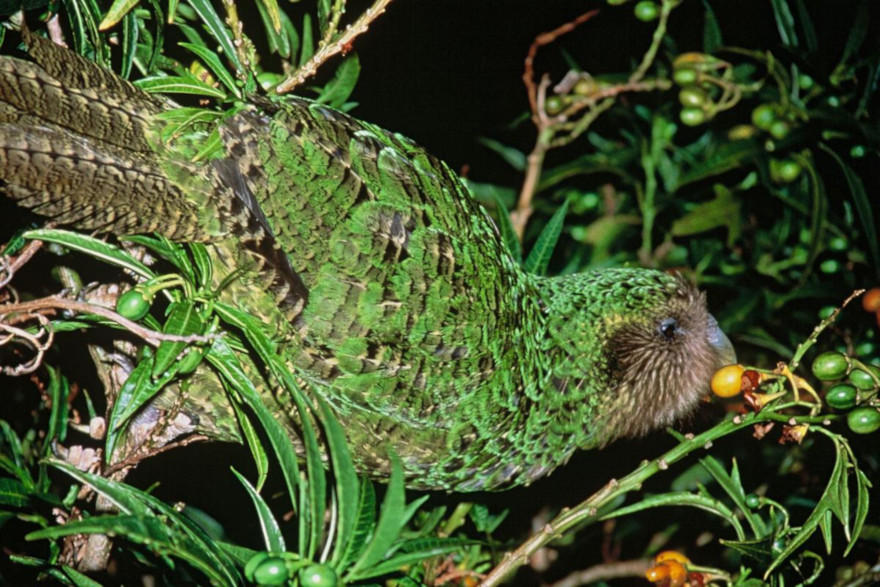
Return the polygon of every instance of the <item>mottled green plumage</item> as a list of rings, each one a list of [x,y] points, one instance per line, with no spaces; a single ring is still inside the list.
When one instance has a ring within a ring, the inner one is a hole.
[[[97,67],[42,40],[29,38],[33,62],[0,57],[0,175],[5,193],[43,215],[78,228],[119,233],[156,231],[173,239],[206,242],[221,281],[235,269],[245,269],[221,296],[262,320],[294,373],[334,407],[345,428],[359,469],[374,476],[387,475],[389,449],[401,456],[411,486],[463,490],[494,489],[527,483],[555,469],[574,453],[666,425],[689,412],[707,388],[712,371],[733,359],[729,343],[706,310],[703,297],[681,279],[656,271],[618,268],[552,279],[525,274],[506,252],[494,224],[450,169],[407,139],[301,98],[240,112],[220,127],[226,153],[210,163],[195,164],[157,139],[162,124],[155,116],[169,107]],[[199,414],[197,429],[224,440],[237,436],[217,381],[205,367],[188,382],[192,413]]]

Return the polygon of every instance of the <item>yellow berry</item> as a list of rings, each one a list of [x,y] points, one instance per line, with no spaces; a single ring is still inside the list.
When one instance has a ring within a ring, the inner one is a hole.
[[[716,372],[711,381],[711,389],[713,393],[719,397],[726,398],[733,397],[739,394],[741,390],[742,380],[742,376],[745,370],[740,364],[724,366]]]

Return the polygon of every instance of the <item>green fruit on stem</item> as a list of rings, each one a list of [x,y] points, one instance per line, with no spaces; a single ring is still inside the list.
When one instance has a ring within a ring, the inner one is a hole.
[[[254,571],[253,576],[254,581],[259,585],[263,585],[272,587],[283,585],[289,580],[289,574],[286,563],[283,558],[276,556],[270,556],[261,562]]]
[[[870,434],[880,429],[880,411],[872,407],[864,407],[853,410],[847,417],[847,424],[851,431],[858,434]]]
[[[864,370],[859,368],[851,370],[848,378],[851,384],[855,386],[857,389],[865,391],[872,390],[876,387],[876,383],[871,374]],[[880,378],[880,368],[872,366],[867,366],[872,372]]]
[[[849,367],[849,360],[844,354],[834,351],[831,351],[820,354],[813,362],[811,368],[814,375],[819,379],[825,381],[832,381],[837,380],[844,376],[847,372]]]
[[[146,316],[151,306],[152,302],[143,291],[136,287],[121,295],[117,300],[116,309],[117,313],[126,318],[132,320],[139,320]]]
[[[828,390],[825,397],[826,403],[833,408],[843,410],[850,409],[856,405],[858,398],[858,393],[855,387],[851,385],[842,383],[835,386]]]
[[[545,102],[545,109],[548,114],[553,115],[559,114],[565,106],[565,102],[561,96],[554,95],[547,98]]]
[[[679,67],[674,70],[673,75],[673,81],[680,86],[689,86],[697,82],[698,77],[698,73],[694,68],[688,67]]]
[[[799,163],[791,159],[770,159],[770,171],[773,181],[780,184],[790,183],[800,176],[802,169]]]
[[[688,86],[683,88],[679,93],[679,100],[682,106],[686,108],[698,108],[703,109],[710,100],[708,93],[701,88],[694,86]]]
[[[643,22],[649,22],[658,18],[660,13],[660,9],[656,2],[649,0],[642,0],[635,5],[634,10],[634,14],[637,19]]]
[[[776,120],[776,115],[775,110],[771,104],[761,104],[752,111],[751,118],[753,125],[760,129],[767,131]]]
[[[706,121],[706,112],[700,108],[683,108],[680,113],[680,119],[682,123],[688,126],[698,126]]]
[[[767,130],[768,132],[774,139],[779,140],[783,139],[790,133],[791,126],[788,122],[781,120],[777,120],[772,122]]]
[[[300,585],[304,587],[335,587],[339,584],[336,572],[331,567],[321,564],[313,564],[300,570],[299,575]]]

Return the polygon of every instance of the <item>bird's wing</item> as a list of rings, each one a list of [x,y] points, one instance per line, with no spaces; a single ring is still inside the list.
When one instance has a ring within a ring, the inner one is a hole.
[[[296,363],[322,381],[329,381],[328,393],[354,410],[365,409],[404,421],[434,425],[452,417],[457,405],[505,365],[512,373],[513,335],[519,322],[524,280],[504,248],[494,225],[460,180],[448,167],[408,140],[318,104],[294,98],[271,117],[245,113],[231,119],[222,131],[229,158],[236,160],[277,241],[308,290],[308,302],[295,320],[302,342]]]

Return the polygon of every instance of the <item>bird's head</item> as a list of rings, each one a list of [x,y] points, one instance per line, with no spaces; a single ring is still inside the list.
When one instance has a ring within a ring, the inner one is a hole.
[[[560,354],[555,362],[561,366],[553,375],[557,390],[585,404],[574,410],[590,420],[583,423],[586,433],[581,447],[604,445],[617,438],[642,435],[652,430],[669,425],[692,412],[700,399],[708,393],[711,377],[718,368],[737,361],[732,345],[707,309],[705,296],[683,278],[657,271],[637,269],[610,269],[557,278],[547,303],[549,334]]]

